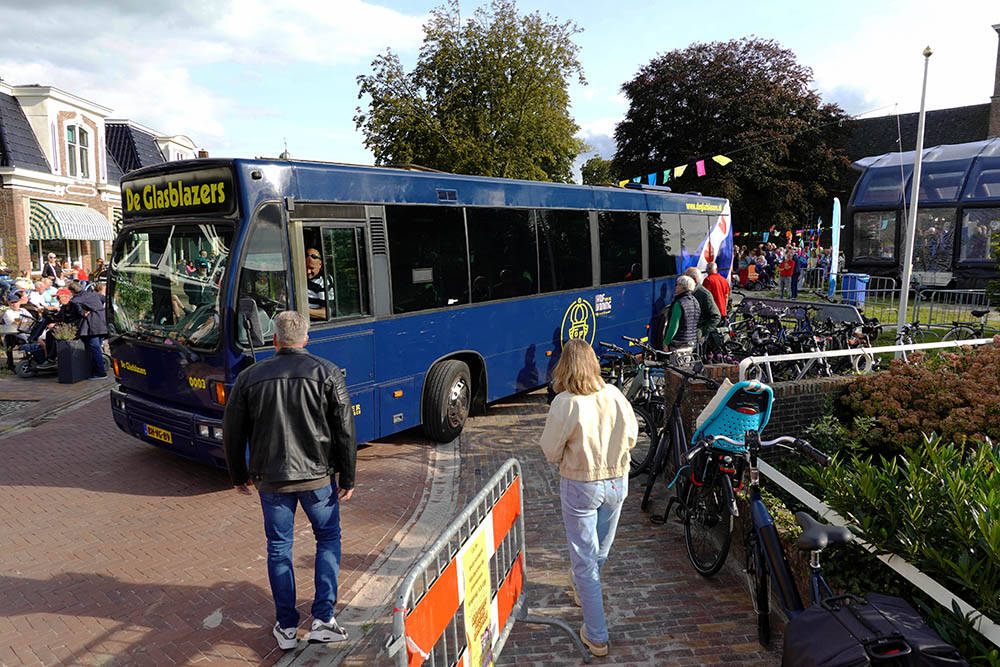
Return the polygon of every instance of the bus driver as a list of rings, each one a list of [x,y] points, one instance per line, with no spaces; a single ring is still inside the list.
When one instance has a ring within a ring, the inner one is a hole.
[[[322,256],[318,250],[310,247],[306,249],[306,256],[305,261],[307,278],[306,285],[310,319],[317,319],[324,320],[328,318],[327,304],[333,305],[334,297],[331,289],[327,294],[325,277],[322,270]]]

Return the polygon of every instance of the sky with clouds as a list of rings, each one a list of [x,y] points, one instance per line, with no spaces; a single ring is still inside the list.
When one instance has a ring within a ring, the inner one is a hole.
[[[235,1],[197,0],[92,0],[82,5],[61,0],[0,0],[4,36],[0,43],[0,77],[8,83],[52,85],[113,109],[112,117],[129,118],[166,134],[186,134],[214,156],[276,156],[286,145],[294,157],[367,164],[373,161],[352,121],[358,104],[356,76],[369,72],[372,58],[389,47],[411,68],[417,56],[427,12],[442,3],[419,0]],[[614,154],[613,130],[628,108],[619,87],[655,56],[697,42],[722,41],[748,35],[776,39],[814,71],[815,87],[826,101],[839,103],[849,114],[879,115],[919,109],[924,46],[932,46],[926,107],[934,109],[988,102],[993,91],[998,35],[991,25],[1000,23],[1000,4],[995,0],[927,1],[855,0],[827,3],[776,0],[612,5],[591,0],[520,0],[518,8],[576,22],[583,31],[576,37],[588,85],[571,84],[572,112],[584,140],[606,159]],[[462,13],[471,15],[479,2],[462,2]]]

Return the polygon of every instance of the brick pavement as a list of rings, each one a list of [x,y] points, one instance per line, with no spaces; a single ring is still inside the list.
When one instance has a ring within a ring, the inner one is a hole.
[[[736,574],[735,556],[730,555],[729,568],[706,580],[694,571],[686,557],[681,526],[671,523],[656,527],[639,508],[642,479],[632,481],[614,546],[603,576],[612,650],[606,658],[594,658],[593,664],[638,665],[777,665],[781,660],[776,650],[763,650],[757,642],[755,620],[743,577]],[[473,496],[507,457],[518,457],[524,474],[527,587],[527,598],[531,613],[564,619],[576,630],[582,623],[582,615],[567,593],[569,561],[561,518],[556,467],[546,463],[537,445],[547,409],[543,391],[515,397],[490,407],[487,416],[471,419],[460,438],[461,472],[458,508]],[[542,665],[581,664],[581,659],[563,633],[551,627],[516,623],[498,663],[502,665]],[[387,615],[356,646],[344,665],[394,664],[380,649],[391,629]],[[654,506],[662,509],[667,497],[661,488],[653,497]],[[772,644],[780,648],[780,633]]]
[[[43,664],[271,664],[283,657],[270,634],[274,613],[266,577],[264,540],[258,500],[234,493],[225,472],[173,456],[121,433],[113,423],[106,394],[46,422],[43,417],[63,405],[67,394],[50,378],[38,386],[53,393],[37,395],[39,426],[0,438],[0,506],[5,510],[0,519],[0,665]],[[424,498],[431,447],[398,438],[364,447],[359,453],[358,491],[342,510],[344,537],[341,599],[360,599],[358,588],[369,568],[397,546],[397,539]],[[293,557],[299,568],[298,597],[305,629],[310,621],[312,540],[309,524],[300,517]],[[321,660],[325,646],[312,646],[302,652]]]

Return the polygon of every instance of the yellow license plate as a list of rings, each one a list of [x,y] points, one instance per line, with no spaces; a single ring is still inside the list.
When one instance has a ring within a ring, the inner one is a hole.
[[[145,423],[145,432],[147,436],[167,443],[172,445],[172,434],[168,431]]]

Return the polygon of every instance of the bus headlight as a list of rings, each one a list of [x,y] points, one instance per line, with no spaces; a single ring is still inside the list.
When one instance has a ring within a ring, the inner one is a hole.
[[[223,440],[223,432],[221,427],[212,427],[211,431],[212,437],[216,440]]]
[[[206,438],[210,437],[210,427],[206,424],[202,424],[198,423],[198,430],[199,436]]]

